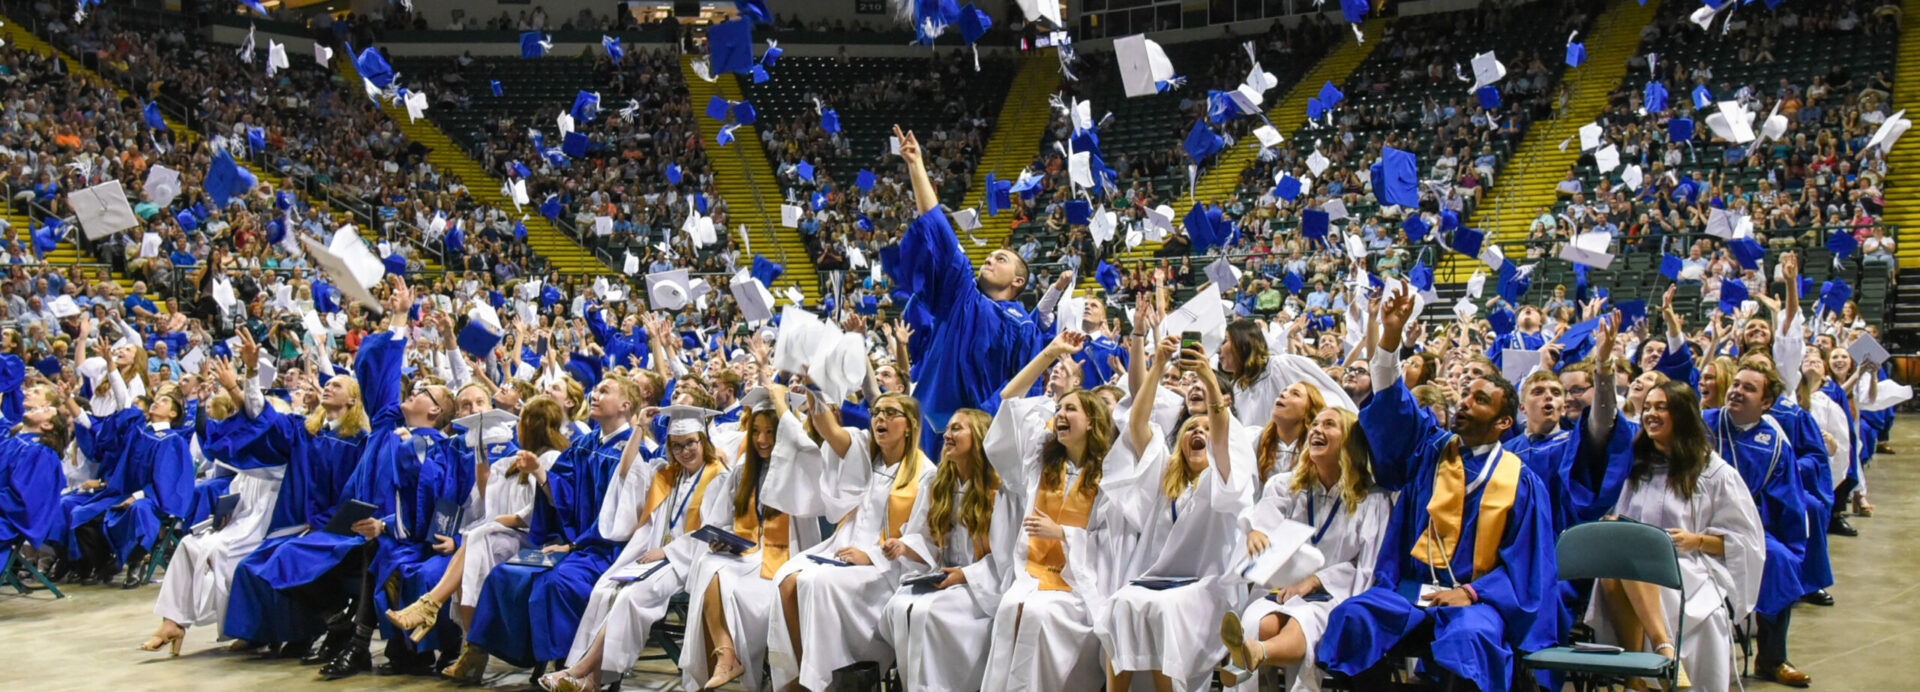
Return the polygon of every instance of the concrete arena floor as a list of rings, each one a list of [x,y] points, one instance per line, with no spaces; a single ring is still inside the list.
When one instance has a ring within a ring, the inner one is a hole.
[[[315,669],[284,661],[264,661],[222,651],[211,628],[191,629],[180,659],[136,650],[159,622],[151,612],[155,587],[127,591],[104,587],[74,587],[66,599],[55,601],[42,591],[22,597],[0,588],[0,648],[11,656],[3,676],[11,689],[42,689],[76,684],[93,689],[187,690],[212,692],[235,690],[290,692],[297,690],[451,690],[452,684],[429,678],[361,676],[332,683],[316,681]],[[1893,443],[1900,454],[1877,458],[1868,476],[1877,516],[1851,519],[1863,535],[1857,538],[1833,537],[1831,552],[1836,573],[1836,607],[1796,606],[1791,645],[1792,662],[1815,677],[1813,689],[1825,692],[1863,692],[1915,688],[1912,655],[1920,649],[1920,547],[1920,417],[1905,413],[1897,423]],[[627,674],[624,690],[665,690],[677,688],[678,672],[666,661],[648,661]],[[489,687],[529,690],[526,672],[497,663],[489,669]],[[1785,687],[1748,679],[1747,690],[1779,690]]]

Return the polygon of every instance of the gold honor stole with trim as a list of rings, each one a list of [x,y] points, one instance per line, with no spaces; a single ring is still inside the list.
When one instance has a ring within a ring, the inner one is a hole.
[[[1409,553],[1426,564],[1451,570],[1451,554],[1435,555],[1438,550],[1457,549],[1464,521],[1465,501],[1468,494],[1464,466],[1458,451],[1458,437],[1449,444],[1436,471],[1433,493],[1427,505],[1429,524]],[[1522,463],[1515,454],[1502,450],[1493,470],[1480,498],[1473,554],[1473,569],[1470,581],[1486,574],[1495,568],[1504,531],[1516,497]]]
[[[641,516],[649,516],[670,497],[674,489],[683,478],[684,469],[676,463],[670,461],[654,473]],[[700,509],[705,490],[721,468],[718,462],[709,462],[702,468],[691,497],[683,500],[686,504],[686,515],[678,525],[682,527],[698,527],[703,525],[700,521]]]

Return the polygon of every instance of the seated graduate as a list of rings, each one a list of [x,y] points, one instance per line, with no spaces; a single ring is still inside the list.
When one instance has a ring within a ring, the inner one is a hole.
[[[650,628],[664,617],[672,597],[685,591],[685,577],[693,559],[704,550],[704,543],[687,535],[697,526],[714,481],[727,468],[721,451],[713,444],[706,421],[719,412],[691,406],[670,406],[663,409],[644,408],[635,421],[649,421],[657,411],[669,417],[664,459],[643,459],[637,453],[642,435],[631,437],[601,511],[600,525],[611,540],[627,539],[624,549],[594,586],[569,651],[567,666],[539,678],[541,688],[560,692],[597,690],[602,674],[616,679],[633,665],[649,642]],[[744,454],[757,455],[763,461],[773,453],[776,424],[773,405],[764,388],[755,390],[742,399],[751,431]]]
[[[66,412],[53,405],[59,394],[52,386],[41,384],[26,389],[23,396],[13,392],[4,395],[23,404],[15,422],[0,440],[0,564],[5,564],[8,550],[37,549],[48,542],[60,520],[60,491],[64,485],[60,457],[71,437],[71,420]],[[0,360],[13,359],[17,365],[18,359],[10,355],[0,355]]]
[[[1600,579],[1585,616],[1598,641],[1615,643],[1632,652],[1650,645],[1653,651],[1680,661],[1679,686],[1715,690],[1728,689],[1734,684],[1732,623],[1751,612],[1758,596],[1766,557],[1766,540],[1754,502],[1738,472],[1716,453],[1700,414],[1695,391],[1682,382],[1669,380],[1648,392],[1639,426],[1623,425],[1616,428],[1613,439],[1631,438],[1633,460],[1631,475],[1615,506],[1614,516],[1665,528],[1671,535],[1680,560],[1687,602],[1680,602],[1681,592],[1641,582]],[[1610,378],[1604,378],[1596,390],[1597,401],[1614,398]],[[1675,649],[1674,632],[1686,632],[1679,651]]]
[[[1498,441],[1512,424],[1518,403],[1514,389],[1494,372],[1471,381],[1455,414],[1451,432],[1439,428],[1403,385],[1397,353],[1414,304],[1411,289],[1405,289],[1386,299],[1372,365],[1375,393],[1358,417],[1373,453],[1374,476],[1382,488],[1401,492],[1376,566],[1373,586],[1333,609],[1315,655],[1330,670],[1350,677],[1369,673],[1355,683],[1365,689],[1374,675],[1385,675],[1389,653],[1404,645],[1427,650],[1414,653],[1432,662],[1427,673],[1453,676],[1485,691],[1511,688],[1517,651],[1543,648],[1553,641],[1529,641],[1528,634],[1542,609],[1551,607],[1555,577],[1550,501],[1542,482]]]
[[[597,382],[588,399],[589,433],[576,436],[548,469],[531,469],[538,491],[529,525],[529,540],[542,546],[541,553],[560,555],[550,568],[504,562],[485,578],[460,659],[441,673],[460,682],[478,681],[490,654],[518,667],[531,667],[535,662],[565,660],[593,585],[617,557],[622,544],[603,531],[598,520],[630,436],[636,433],[629,421],[641,407],[641,393],[634,381],[614,376]]]
[[[535,471],[549,469],[569,444],[564,429],[568,419],[557,400],[540,394],[521,406],[519,418],[507,430],[513,434],[511,440],[492,439],[498,426],[471,430],[449,439],[479,438],[481,445],[468,440],[464,446],[470,450],[458,458],[474,460],[475,479],[465,512],[468,518],[457,550],[451,555],[433,588],[400,611],[386,610],[387,621],[418,643],[436,627],[441,609],[457,592],[459,600],[454,626],[471,623],[483,581],[494,567],[511,559],[524,549],[537,548],[527,536],[536,493]],[[478,406],[473,397],[476,387],[463,387],[459,401],[467,416],[477,413]]]
[[[1271,333],[1263,334],[1257,322],[1242,318],[1229,323],[1217,357],[1217,367],[1230,378],[1231,395],[1238,422],[1246,427],[1257,427],[1266,419],[1271,403],[1296,382],[1309,382],[1319,388],[1323,396],[1342,400],[1346,408],[1355,408],[1337,382],[1310,358],[1287,352],[1285,346],[1290,338],[1288,329],[1277,327]]]
[[[1160,485],[1141,526],[1131,572],[1139,572],[1142,580],[1119,589],[1113,596],[1110,613],[1098,628],[1109,666],[1108,690],[1118,692],[1128,689],[1136,672],[1151,672],[1156,689],[1205,690],[1210,683],[1213,669],[1226,650],[1207,635],[1243,594],[1242,582],[1227,575],[1241,555],[1237,517],[1253,503],[1255,489],[1253,439],[1235,422],[1202,347],[1182,349],[1179,337],[1164,337],[1157,346],[1139,397],[1150,400],[1169,366],[1197,373],[1207,406],[1207,416],[1189,418],[1176,435],[1176,449],[1157,474]],[[1180,583],[1170,587],[1145,580]]]
[[[911,519],[899,540],[910,559],[934,567],[944,576],[937,583],[901,586],[887,602],[878,633],[891,649],[903,685],[912,690],[979,690],[986,664],[993,617],[1010,563],[1019,517],[1015,493],[1001,492],[1000,478],[985,457],[984,445],[991,416],[977,409],[962,409],[951,416],[945,433],[940,462],[932,478],[919,493],[928,499],[928,511]]]
[[[1060,335],[1002,388],[1002,402],[986,439],[987,456],[1002,480],[1004,492],[1019,493],[1024,517],[1012,560],[1011,581],[998,606],[983,690],[1093,690],[1102,678],[1095,626],[1105,621],[1112,594],[1128,581],[1134,539],[1159,504],[1154,495],[1167,451],[1160,435],[1151,428],[1152,406],[1133,406],[1126,431],[1116,430],[1103,399],[1082,389],[1057,398],[1023,396],[1047,366],[1076,352],[1084,337],[1071,332]]]
[[[1275,479],[1282,476],[1292,476],[1300,455],[1304,452],[1311,426],[1321,412],[1329,407],[1329,403],[1316,384],[1307,382],[1297,382],[1284,389],[1268,408],[1271,412],[1268,419],[1259,427],[1255,445],[1255,478],[1259,484],[1258,497],[1263,500],[1269,493]]]

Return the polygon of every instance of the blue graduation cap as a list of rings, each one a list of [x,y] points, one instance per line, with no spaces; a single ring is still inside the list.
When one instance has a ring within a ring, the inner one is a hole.
[[[203,204],[205,203],[197,202],[192,206],[188,208],[197,220],[203,221],[208,218],[210,214]]]
[[[765,74],[765,69],[769,69],[775,67],[778,59],[784,54],[784,50],[779,47],[774,41],[768,40],[769,45],[767,49],[763,54],[757,67],[762,69],[757,70],[756,74]]]
[[[1097,268],[1095,274],[1095,279],[1108,294],[1117,294],[1121,290],[1122,280],[1118,269],[1108,261],[1102,259]]]
[[[1492,110],[1498,109],[1501,105],[1501,95],[1496,86],[1489,85],[1480,88],[1475,92],[1481,109]]]
[[[1011,208],[1011,181],[999,180],[990,172],[986,174],[985,181],[986,185],[985,196],[986,209],[989,216],[995,216],[999,211]]]
[[[1408,280],[1416,290],[1422,291],[1431,290],[1434,285],[1434,277],[1433,270],[1425,264],[1424,260],[1420,260],[1409,270]]]
[[[1592,347],[1592,333],[1599,325],[1601,318],[1597,317],[1570,326],[1553,342],[1562,346],[1561,354],[1555,366],[1557,370],[1587,359]]]
[[[203,187],[218,207],[225,208],[234,195],[244,194],[258,184],[252,173],[240,167],[225,149],[217,152],[205,175]]]
[[[970,45],[974,44],[990,30],[993,24],[993,20],[985,11],[978,8],[973,3],[969,3],[961,9],[958,23],[963,42]]]
[[[1478,257],[1485,238],[1484,232],[1476,229],[1461,227],[1453,233],[1451,246],[1454,250],[1469,257]]]
[[[1317,121],[1330,108],[1317,97],[1309,97],[1307,105],[1306,116],[1309,121]]]
[[[860,296],[859,302],[855,305],[854,309],[856,313],[869,316],[877,314],[878,306],[877,297],[871,294]]]
[[[750,269],[750,275],[764,286],[770,289],[772,283],[784,273],[784,267],[780,264],[774,262],[763,255],[756,253],[752,259]]]
[[[557,195],[549,195],[540,205],[538,209],[541,214],[550,220],[556,219],[563,210],[563,205],[559,200]]]
[[[1210,90],[1207,99],[1207,122],[1218,124],[1245,116],[1232,96],[1233,92],[1215,90]]]
[[[1205,122],[1196,121],[1185,140],[1183,144],[1184,151],[1196,164],[1224,148],[1224,139],[1209,128]]]
[[[1368,0],[1341,0],[1340,4],[1344,19],[1349,23],[1361,23],[1370,9]]]
[[[355,68],[366,81],[373,84],[376,88],[385,89],[393,83],[394,73],[386,58],[374,47],[370,46],[360,52],[354,60]]]
[[[1713,104],[1713,96],[1710,90],[1704,85],[1698,85],[1691,91],[1691,96],[1693,104],[1696,110],[1704,110]]]
[[[704,194],[696,192],[692,196],[696,209],[702,214],[708,214],[708,201]]]
[[[1415,214],[1408,217],[1403,223],[1402,228],[1410,242],[1418,242],[1424,239],[1431,229],[1420,215]]]
[[[454,254],[459,254],[465,251],[464,242],[464,231],[459,228],[457,221],[449,225],[448,229],[443,239],[443,243],[447,252]]]
[[[743,19],[725,22],[712,26],[708,31],[708,41],[711,64],[712,74],[748,72],[754,63],[752,52],[752,22]]]
[[[773,22],[773,17],[764,0],[735,0],[735,8],[743,18],[762,24]]]
[[[1814,280],[1810,277],[1803,274],[1798,277],[1798,294],[1801,298],[1805,298],[1808,294],[1812,292],[1814,287]]]
[[[871,191],[877,181],[875,174],[871,171],[866,169],[861,169],[856,176],[855,187],[864,192]]]
[[[816,191],[810,196],[811,208],[815,211],[823,210],[827,203],[827,196],[825,191]]]
[[[743,100],[733,105],[733,113],[736,123],[742,125],[749,125],[754,124],[757,120],[757,111],[751,103]]]
[[[1837,313],[1841,312],[1852,295],[1852,289],[1844,280],[1836,278],[1822,283],[1820,302],[1822,307],[1832,312]]]
[[[1344,99],[1344,94],[1332,81],[1326,81],[1317,93],[1316,96],[1323,104],[1325,108],[1330,109]]]
[[[1662,275],[1674,281],[1680,281],[1680,274],[1683,269],[1684,265],[1682,258],[1672,254],[1665,254],[1661,261],[1659,270]]]
[[[579,90],[570,109],[570,114],[573,119],[580,123],[590,122],[598,115],[600,98],[597,94],[584,90]]]
[[[859,213],[855,221],[856,226],[859,230],[870,232],[875,230],[871,220],[866,213]]]
[[[1298,294],[1302,291],[1304,284],[1304,280],[1298,272],[1289,272],[1283,278],[1283,284],[1291,294]]]
[[[407,265],[406,258],[398,253],[386,255],[381,260],[387,274],[396,275],[404,277],[407,273]]]
[[[1450,209],[1443,209],[1440,213],[1440,229],[1443,231],[1451,231],[1460,228],[1458,213]]]
[[[327,314],[339,312],[338,291],[329,284],[322,281],[314,281],[310,289],[315,309],[319,313]]]
[[[1749,292],[1744,282],[1737,279],[1726,279],[1721,282],[1721,290],[1718,306],[1722,312],[1730,314],[1737,312],[1743,302],[1749,298]]]
[[[1226,224],[1221,217],[1222,212],[1216,207],[1204,206],[1196,201],[1190,212],[1184,218],[1185,229],[1195,251],[1200,252],[1226,242],[1232,231],[1230,224]]]
[[[1419,205],[1418,186],[1419,180],[1415,154],[1388,146],[1383,146],[1379,161],[1372,166],[1372,179],[1376,198],[1382,203],[1417,209]]]
[[[754,64],[749,71],[749,75],[752,83],[759,84],[770,81],[770,75],[764,67],[760,64]]]
[[[730,102],[718,95],[713,95],[710,99],[705,108],[705,113],[708,117],[718,121],[724,122],[731,111],[730,106]]]
[[[1023,199],[1032,199],[1039,193],[1042,180],[1042,176],[1032,176],[1017,179],[1010,188],[1010,192],[1020,193]]]
[[[494,97],[499,97],[503,96],[503,90],[501,82],[498,80],[490,80],[490,85],[491,91]]]
[[[1727,241],[1727,246],[1729,251],[1744,269],[1754,270],[1759,268],[1759,261],[1765,256],[1765,250],[1758,242],[1751,237],[1741,237]]]
[[[33,363],[33,367],[43,375],[50,378],[57,377],[60,373],[63,366],[61,359],[56,356],[49,356],[49,357],[38,360]],[[224,342],[220,345],[224,346]]]
[[[1295,201],[1300,194],[1302,185],[1300,180],[1290,175],[1284,175],[1272,191],[1275,196],[1289,202]]]
[[[1825,245],[1834,255],[1836,261],[1843,261],[1857,249],[1859,244],[1857,240],[1850,231],[1843,228],[1837,230],[1827,237]]]
[[[590,146],[590,141],[586,135],[577,131],[566,133],[560,150],[568,156],[576,159],[585,157]]]
[[[62,223],[57,217],[48,217],[43,225],[39,225],[31,230],[31,241],[37,256],[43,256],[56,248],[62,235],[59,231]]]
[[[275,208],[284,211],[288,211],[293,205],[293,198],[291,194],[284,190],[275,192]]]
[[[148,126],[156,130],[163,129],[167,127],[165,120],[158,108],[157,102],[149,102],[143,109],[143,118]]]
[[[528,31],[520,35],[521,52],[523,59],[531,59],[543,57],[546,52],[545,38],[539,31]]]
[[[268,221],[266,225],[266,239],[269,244],[279,244],[285,239],[286,233],[285,222],[279,218],[275,218]]]
[[[1494,308],[1487,316],[1490,327],[1495,334],[1503,336],[1509,334],[1515,329],[1516,315],[1510,308],[1503,304]]]
[[[1092,214],[1091,204],[1085,200],[1075,199],[1067,202],[1063,205],[1067,221],[1070,225],[1079,226],[1089,225]]]
[[[572,354],[564,368],[567,373],[582,385],[583,389],[592,390],[597,384],[601,377],[604,368],[599,358],[576,352]]]
[[[1618,329],[1629,330],[1646,319],[1647,301],[1643,299],[1620,302],[1613,306],[1621,313],[1621,322]]]
[[[1586,51],[1584,43],[1576,42],[1572,42],[1567,45],[1565,55],[1565,64],[1570,67],[1577,68],[1581,66],[1586,60]]]
[[[540,301],[543,307],[550,307],[558,303],[563,297],[558,288],[549,283],[541,288]]]
[[[190,232],[196,230],[199,226],[199,220],[192,214],[190,210],[182,209],[173,216],[182,231]]]
[[[528,238],[528,230],[525,225],[524,220],[516,221],[513,231],[515,240],[524,243]]]
[[[456,339],[457,346],[461,351],[480,359],[484,359],[491,354],[503,339],[503,335],[497,328],[489,326],[479,319],[469,319],[459,332]]]
[[[681,184],[683,179],[682,169],[677,164],[670,161],[665,171],[665,176],[669,183],[676,186]]]
[[[833,109],[823,109],[820,115],[820,125],[823,130],[830,135],[837,134],[842,130],[838,119],[837,112]]]
[[[1311,240],[1324,240],[1328,234],[1330,223],[1330,217],[1328,213],[1320,209],[1306,209],[1301,212],[1300,221],[1301,232],[1304,237]]]
[[[602,45],[610,59],[617,62],[623,59],[624,53],[619,39],[609,36],[603,35],[602,40]]]
[[[1522,276],[1513,262],[1508,261],[1502,264],[1499,274],[1499,280],[1497,288],[1498,294],[1508,303],[1517,304],[1520,300],[1530,289],[1530,275]]]
[[[795,164],[795,172],[801,178],[809,182],[815,182],[815,167],[804,159]]]
[[[1686,142],[1692,139],[1694,132],[1694,124],[1692,120],[1687,118],[1673,118],[1668,121],[1669,143],[1676,143]]]
[[[1643,92],[1643,106],[1650,113],[1657,113],[1667,110],[1669,93],[1662,82],[1656,81],[1648,81],[1645,86]]]

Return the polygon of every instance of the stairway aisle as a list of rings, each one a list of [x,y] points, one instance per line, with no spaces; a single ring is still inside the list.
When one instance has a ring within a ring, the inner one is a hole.
[[[1489,240],[1506,245],[1521,244],[1537,208],[1555,204],[1555,187],[1582,154],[1577,141],[1560,150],[1560,143],[1577,134],[1578,129],[1596,120],[1607,105],[1609,95],[1626,76],[1627,62],[1639,48],[1641,29],[1653,20],[1661,0],[1646,0],[1645,6],[1634,0],[1615,0],[1583,36],[1589,60],[1581,68],[1569,68],[1561,79],[1573,89],[1572,101],[1559,118],[1533,123],[1488,193],[1488,200],[1467,223],[1486,232]],[[1448,252],[1436,277],[1443,281],[1464,281],[1481,264]]]
[[[780,207],[783,200],[780,186],[765,153],[764,145],[754,126],[741,126],[733,131],[734,142],[725,146],[717,145],[719,124],[703,115],[695,118],[714,176],[714,186],[727,205],[733,230],[737,231],[736,242],[744,243],[742,257],[752,257],[744,249],[749,248],[784,266],[784,274],[775,287],[776,291],[787,285],[797,286],[809,305],[818,305],[823,294],[809,253],[799,231],[781,226]],[[702,79],[692,71],[692,57],[682,55],[681,72],[695,112],[699,114],[714,95],[734,102],[744,99],[735,74],[722,74],[713,83]]]
[[[1361,26],[1366,41],[1344,41],[1321,59],[1279,99],[1271,103],[1266,115],[1275,128],[1290,140],[1306,120],[1307,104],[1328,81],[1342,86],[1356,68],[1364,62],[1379,43],[1385,26],[1385,19],[1370,19]],[[1214,164],[1202,172],[1190,195],[1173,203],[1177,224],[1195,201],[1211,204],[1226,204],[1235,196],[1243,172],[1256,161],[1261,148],[1257,139],[1250,134],[1215,156]],[[1132,261],[1150,258],[1161,247],[1161,243],[1149,241],[1118,255],[1114,262]],[[1098,286],[1089,269],[1081,278],[1081,287],[1091,289]]]
[[[459,176],[475,201],[496,209],[510,210],[514,208],[512,200],[499,191],[504,183],[472,159],[428,118],[412,121],[404,108],[382,99],[378,105],[408,139],[429,149],[427,160],[438,170]],[[536,199],[524,209],[529,247],[564,274],[611,274],[611,270],[535,210],[540,200]],[[349,56],[341,56],[332,61],[336,72],[350,85],[361,85],[363,81]]]
[[[1897,227],[1896,252],[1899,265],[1905,267],[1920,266],[1920,198],[1915,198],[1920,192],[1920,142],[1915,141],[1919,134],[1902,138],[1907,144],[1897,145],[1887,158],[1887,178],[1883,186],[1886,203],[1883,221]],[[1891,111],[1906,109],[1908,119],[1920,118],[1920,0],[1902,0],[1904,16],[1896,61]]]
[[[963,243],[964,249],[976,267],[994,250],[1005,244],[1013,229],[1013,212],[1004,217],[987,218],[984,207],[986,174],[993,173],[998,179],[1017,180],[1020,171],[1033,161],[1039,150],[1039,144],[1054,116],[1049,100],[1059,86],[1058,58],[1051,48],[1022,55],[999,114],[994,121],[994,133],[986,145],[971,186],[963,201],[963,207],[978,210],[982,224],[979,243]]]

